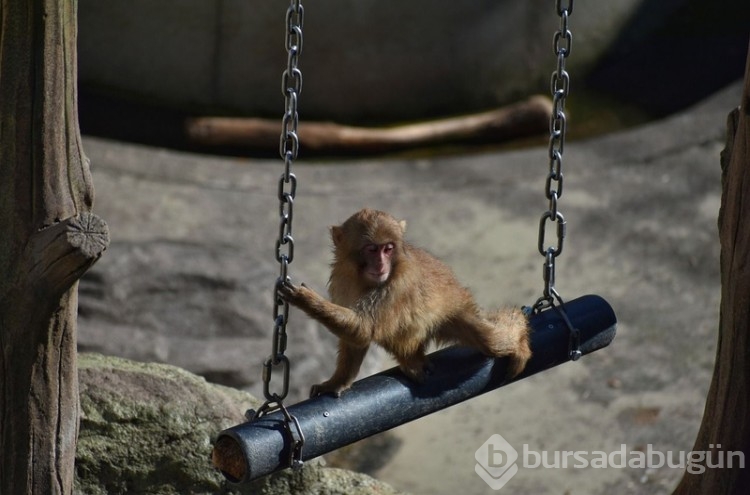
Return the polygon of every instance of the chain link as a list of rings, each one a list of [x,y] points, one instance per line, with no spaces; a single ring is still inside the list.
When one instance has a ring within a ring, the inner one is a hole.
[[[567,125],[565,106],[570,87],[570,77],[565,67],[566,60],[572,51],[572,33],[569,28],[569,17],[573,10],[573,0],[564,1],[556,0],[556,11],[560,19],[560,26],[553,36],[553,47],[557,60],[556,67],[551,76],[550,87],[553,106],[550,121],[550,136],[548,150],[549,170],[545,183],[545,196],[549,202],[547,211],[542,214],[539,224],[538,241],[538,251],[545,259],[543,269],[544,293],[528,311],[538,313],[557,304],[565,322],[570,331],[570,345],[569,354],[572,360],[580,358],[579,333],[573,326],[562,308],[563,300],[555,286],[555,278],[556,258],[562,253],[566,231],[566,221],[559,208],[559,200],[563,192],[563,156]],[[547,229],[551,223],[556,225],[556,245],[547,245],[545,241]]]
[[[294,239],[292,233],[294,202],[297,186],[297,179],[291,170],[298,153],[299,143],[297,134],[298,116],[297,105],[299,92],[301,91],[301,72],[297,66],[302,43],[303,8],[299,1],[293,1],[287,11],[286,20],[287,33],[286,46],[289,55],[287,59],[288,64],[282,75],[282,92],[285,97],[285,111],[282,121],[282,131],[280,137],[280,154],[284,162],[284,171],[279,179],[277,196],[279,201],[279,230],[276,245],[276,259],[280,266],[280,274],[273,289],[273,313],[274,327],[272,353],[264,364],[264,395],[268,402],[280,402],[287,397],[289,386],[289,361],[285,354],[287,339],[286,327],[289,313],[289,304],[277,294],[279,286],[289,281],[288,268],[294,258]],[[281,370],[283,380],[280,393],[271,390],[271,377],[277,368]]]
[[[281,175],[278,185],[279,215],[279,229],[275,249],[275,256],[280,266],[280,272],[273,289],[273,317],[274,325],[271,355],[263,362],[263,390],[265,402],[259,409],[251,414],[253,420],[273,411],[281,410],[285,419],[286,431],[292,442],[289,461],[291,467],[298,468],[302,466],[301,453],[304,442],[304,437],[297,419],[291,415],[283,403],[289,392],[290,374],[290,360],[285,354],[287,343],[287,325],[289,313],[289,305],[279,294],[279,286],[290,281],[289,266],[294,258],[294,239],[292,233],[294,202],[297,186],[297,178],[292,172],[292,166],[298,155],[299,141],[297,130],[299,121],[298,112],[298,98],[302,88],[302,73],[298,67],[299,57],[302,51],[303,37],[302,32],[304,13],[300,0],[292,0],[286,14],[286,36],[285,45],[288,53],[287,66],[282,75],[282,93],[285,98],[285,112],[283,116],[279,151],[284,163],[284,171]],[[274,375],[281,377],[280,388],[274,389],[271,384]]]

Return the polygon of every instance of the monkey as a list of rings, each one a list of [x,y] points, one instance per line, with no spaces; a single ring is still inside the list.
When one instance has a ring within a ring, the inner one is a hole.
[[[421,384],[430,368],[426,355],[427,346],[432,342],[443,344],[457,343],[477,350],[490,357],[509,357],[508,377],[512,378],[522,372],[531,356],[528,319],[519,308],[508,308],[484,314],[479,308],[470,291],[459,283],[450,267],[426,251],[404,241],[406,222],[397,220],[386,212],[365,208],[355,213],[342,224],[329,228],[333,244],[333,259],[328,286],[330,302],[304,284],[297,286],[286,280],[278,286],[279,295],[322,324],[339,339],[336,368],[330,379],[312,387],[310,395],[332,394],[337,397],[351,386],[358,374],[365,355],[373,342],[382,347],[395,358],[401,371],[411,380]]]

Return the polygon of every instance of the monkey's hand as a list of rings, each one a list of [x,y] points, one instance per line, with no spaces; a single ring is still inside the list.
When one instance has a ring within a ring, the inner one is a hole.
[[[296,286],[289,281],[285,281],[277,286],[277,291],[281,297],[290,303],[302,309],[309,308],[312,302],[320,298],[320,296],[314,291],[303,284]]]

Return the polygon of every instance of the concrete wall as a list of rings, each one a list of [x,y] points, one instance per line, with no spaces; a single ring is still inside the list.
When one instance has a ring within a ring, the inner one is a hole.
[[[353,121],[408,119],[487,108],[535,92],[546,92],[553,63],[552,36],[559,23],[552,0],[440,0],[403,2],[392,0],[330,0],[305,3],[304,48],[300,63],[305,83],[300,107],[305,117]],[[281,73],[286,64],[284,41],[286,2],[257,0],[79,0],[79,65],[81,86],[147,99],[173,106],[271,116],[280,115],[283,106],[280,90]],[[576,0],[571,25],[574,35],[573,53],[569,62],[574,80],[601,55],[643,0]]]

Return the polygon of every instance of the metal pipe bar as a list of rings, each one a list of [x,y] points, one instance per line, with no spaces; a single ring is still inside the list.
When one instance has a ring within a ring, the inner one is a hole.
[[[358,381],[338,398],[328,395],[318,396],[288,407],[288,412],[296,418],[305,437],[302,459],[307,460],[469,399],[569,361],[569,330],[557,308],[531,316],[530,323],[532,328],[531,343],[533,355],[522,374],[511,380],[506,380],[507,358],[492,359],[468,348],[451,347],[433,353],[428,357],[434,368],[423,384],[414,383],[404,376],[396,367]],[[231,482],[243,483],[288,467],[291,443],[283,413],[276,411],[251,422],[240,424],[219,433],[213,455],[213,462]],[[566,303],[563,307],[572,324],[580,333],[580,349],[583,356],[611,344],[616,332],[616,317],[610,305],[600,296],[588,295]]]

